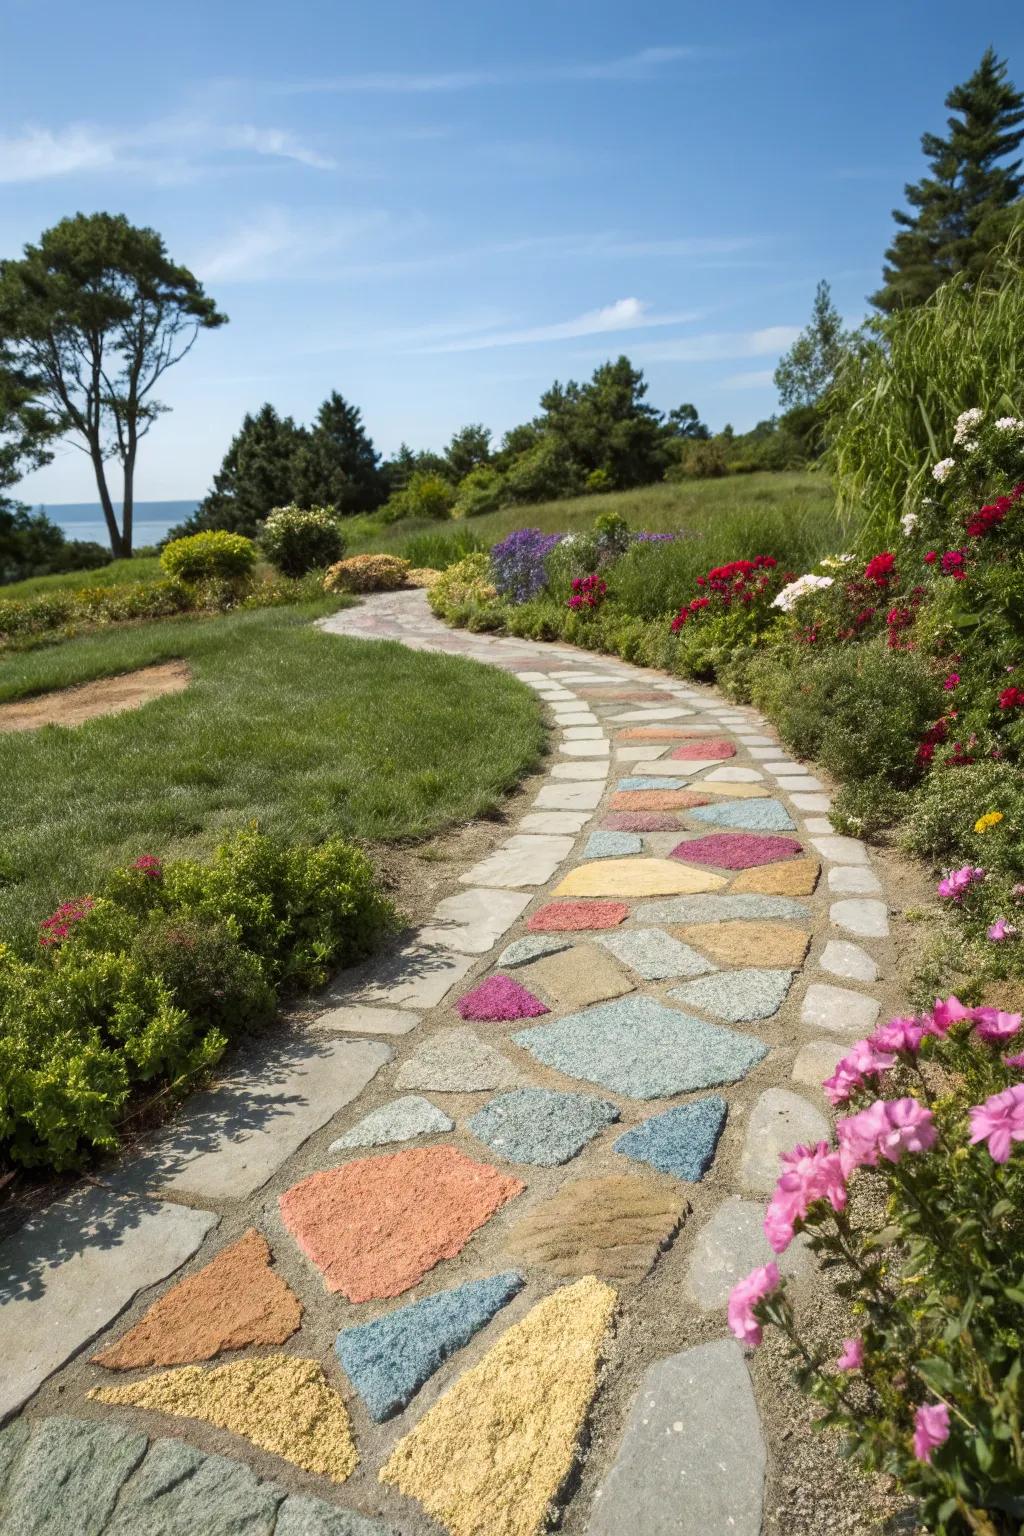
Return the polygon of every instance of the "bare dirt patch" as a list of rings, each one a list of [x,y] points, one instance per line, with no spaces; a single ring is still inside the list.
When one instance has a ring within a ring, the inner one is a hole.
[[[148,666],[135,671],[0,705],[0,731],[24,731],[38,729],[49,724],[75,726],[93,718],[137,708],[154,698],[183,691],[192,679],[186,663],[175,661]]]

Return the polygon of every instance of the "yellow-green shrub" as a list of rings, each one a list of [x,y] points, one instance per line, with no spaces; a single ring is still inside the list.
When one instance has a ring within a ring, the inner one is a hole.
[[[250,573],[257,557],[254,542],[240,535],[224,531],[207,531],[169,542],[160,554],[161,566],[170,578],[191,585],[212,581],[224,581],[242,584]]]
[[[384,554],[362,554],[340,561],[330,567],[324,575],[323,587],[329,592],[366,592],[395,590],[405,584],[410,566],[408,561],[396,556]]]

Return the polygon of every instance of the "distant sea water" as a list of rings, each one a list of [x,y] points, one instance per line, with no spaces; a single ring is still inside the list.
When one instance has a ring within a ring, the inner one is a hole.
[[[180,523],[196,509],[198,502],[194,500],[175,501],[143,501],[135,503],[133,519],[133,545],[139,547],[154,544],[166,535],[169,528]],[[68,538],[96,542],[108,546],[108,535],[100,503],[39,504],[32,509],[44,511],[51,521],[59,526]],[[116,511],[120,515],[121,503],[114,503]]]

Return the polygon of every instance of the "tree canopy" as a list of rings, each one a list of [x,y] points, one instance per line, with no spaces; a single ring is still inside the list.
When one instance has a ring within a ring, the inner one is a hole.
[[[0,327],[7,363],[16,370],[37,409],[44,415],[50,435],[67,436],[91,458],[113,554],[123,556],[131,554],[135,472],[140,441],[165,408],[153,392],[162,375],[188,353],[201,329],[214,329],[227,321],[192,272],[170,260],[161,237],[152,229],[133,226],[123,215],[98,214],[67,217],[24,248],[23,258],[0,262]],[[118,518],[108,483],[105,465],[115,459],[122,470],[122,510]]]
[[[810,321],[788,351],[782,357],[773,375],[782,407],[787,410],[815,406],[820,402],[833,382],[838,368],[848,348],[849,338],[843,327],[841,318],[832,300],[830,286],[825,280],[817,284]]]
[[[947,119],[947,136],[925,133],[920,142],[929,163],[929,174],[904,189],[911,211],[893,210],[898,230],[886,254],[883,285],[870,301],[886,313],[924,302],[948,278],[963,271],[975,278],[984,268],[994,249],[1006,240],[1015,219],[1024,214],[1021,202],[1024,180],[1020,177],[1021,159],[1011,159],[1024,139],[1024,98],[1007,78],[1007,64],[989,47],[971,77],[948,93],[944,103],[953,115]]]

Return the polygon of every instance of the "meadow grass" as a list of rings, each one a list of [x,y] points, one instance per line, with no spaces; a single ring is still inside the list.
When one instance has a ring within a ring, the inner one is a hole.
[[[422,838],[458,821],[487,814],[540,758],[544,730],[533,693],[508,675],[461,658],[413,652],[396,643],[359,641],[323,633],[310,621],[336,603],[305,607],[244,612],[208,620],[168,621],[92,634],[54,649],[9,657],[0,664],[0,697],[13,698],[173,658],[187,661],[194,678],[185,692],[76,727],[0,734],[0,779],[6,787],[0,812],[0,938],[32,945],[36,924],[62,901],[91,891],[102,871],[145,852],[168,856],[207,853],[227,831],[255,822],[292,842],[338,834],[363,842]]]
[[[163,579],[158,556],[138,556],[130,559],[116,560],[100,567],[31,578],[0,586],[0,598],[20,599],[48,592],[89,587],[107,587]]]

